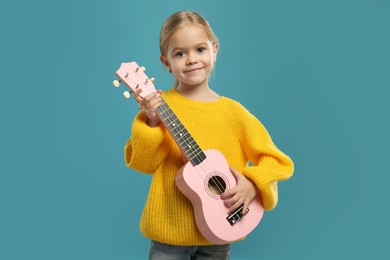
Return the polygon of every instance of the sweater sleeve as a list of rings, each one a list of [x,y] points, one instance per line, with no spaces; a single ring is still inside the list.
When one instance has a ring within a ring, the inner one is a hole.
[[[146,123],[146,116],[140,112],[134,119],[132,127],[132,134],[124,148],[125,162],[127,167],[129,167],[144,173],[154,173],[167,155],[168,153],[168,148],[165,142],[166,131],[163,125],[156,127],[149,127]]]
[[[277,205],[278,199],[278,181],[286,180],[292,176],[294,168],[292,160],[275,146],[270,136],[265,128],[257,118],[244,108],[242,107],[241,111],[239,111],[240,116],[241,122],[236,125],[236,130],[239,131],[240,141],[243,148],[250,162],[252,162],[252,166],[243,167],[242,174],[252,180],[259,189],[263,202],[264,210],[271,210]]]

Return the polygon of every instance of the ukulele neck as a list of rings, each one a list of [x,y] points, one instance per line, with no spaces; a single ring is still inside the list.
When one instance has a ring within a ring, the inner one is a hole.
[[[186,157],[191,163],[194,167],[199,164],[206,158],[206,156],[194,139],[187,130],[174,113],[163,98],[163,102],[156,111],[160,118],[163,122],[182,151]]]

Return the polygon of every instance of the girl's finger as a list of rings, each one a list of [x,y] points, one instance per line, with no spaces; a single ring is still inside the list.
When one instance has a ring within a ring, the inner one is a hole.
[[[241,174],[235,169],[231,166],[229,166],[230,170],[236,179],[237,181],[241,176]]]
[[[142,97],[140,97],[140,92],[141,94],[142,90],[140,87],[139,90],[138,88],[134,94],[134,99],[138,102],[140,102],[142,99]]]
[[[224,201],[225,205],[228,207],[230,207],[234,205],[239,199],[237,195],[236,195],[231,198]]]
[[[229,199],[230,198],[236,194],[236,190],[234,186],[233,188],[228,190],[222,194],[221,194],[220,198],[223,200]]]
[[[151,105],[152,106],[149,108],[151,112],[152,110],[154,113],[161,104],[161,102],[155,102],[155,104]]]
[[[242,211],[242,213],[243,215],[247,213],[247,210],[249,205],[249,201],[245,200],[244,205]]]
[[[155,101],[161,100],[160,98],[156,98],[156,94],[154,93],[152,93],[150,94],[144,98],[142,100],[140,103],[142,106],[146,107],[150,108],[149,107],[153,106]]]
[[[151,107],[158,103],[161,103],[162,102],[161,98],[156,97],[154,98],[153,98],[149,101],[147,105]]]
[[[233,204],[234,205],[230,207],[229,210],[231,213],[238,209],[243,203],[243,202],[240,198],[238,201]]]
[[[151,93],[144,98],[145,100],[149,101],[156,97],[158,94],[157,92],[153,92],[155,93]]]

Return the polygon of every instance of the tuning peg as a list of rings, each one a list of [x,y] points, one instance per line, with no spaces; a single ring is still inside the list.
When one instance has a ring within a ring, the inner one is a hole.
[[[129,99],[131,95],[130,92],[126,91],[125,92],[124,90],[123,95],[126,99]]]
[[[143,72],[147,69],[143,66],[141,67],[137,67],[135,71],[137,74],[140,69],[143,71]]]
[[[151,79],[145,79],[147,80],[143,83],[148,84],[149,81],[153,82],[152,83],[156,80],[153,78],[149,78]]]
[[[116,80],[115,81],[114,79],[113,84],[115,87],[119,87],[120,85],[120,81]]]

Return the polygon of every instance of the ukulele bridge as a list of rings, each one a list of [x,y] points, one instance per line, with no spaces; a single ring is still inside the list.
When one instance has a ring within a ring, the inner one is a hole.
[[[244,204],[243,204],[238,208],[231,214],[227,217],[226,218],[228,222],[229,222],[231,226],[234,226],[244,215],[243,216],[242,211]],[[248,208],[245,213],[246,215],[249,211],[249,208]]]

